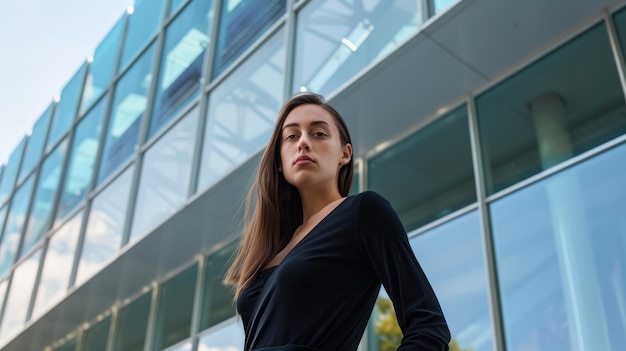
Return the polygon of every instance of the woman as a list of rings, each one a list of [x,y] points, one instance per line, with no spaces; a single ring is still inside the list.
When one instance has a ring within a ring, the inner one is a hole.
[[[343,118],[317,94],[306,93],[293,96],[284,105],[261,161],[256,181],[248,197],[243,239],[224,282],[235,286],[236,305],[245,329],[245,350],[304,350],[333,351],[356,350],[370,316],[382,283],[392,300],[404,337],[398,350],[447,350],[450,334],[437,299],[410,247],[406,233],[397,215],[386,200],[374,192],[366,192],[348,197],[353,175],[352,149],[350,136]]]

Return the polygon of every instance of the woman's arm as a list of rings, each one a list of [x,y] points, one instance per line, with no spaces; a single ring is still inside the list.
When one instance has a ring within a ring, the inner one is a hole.
[[[359,229],[360,243],[363,251],[369,258],[373,268],[393,302],[399,325],[404,335],[402,342],[398,350],[448,350],[448,344],[450,340],[450,333],[437,298],[426,276],[420,266],[409,244],[406,232],[397,214],[386,199],[373,192],[367,192],[363,197],[359,211]]]

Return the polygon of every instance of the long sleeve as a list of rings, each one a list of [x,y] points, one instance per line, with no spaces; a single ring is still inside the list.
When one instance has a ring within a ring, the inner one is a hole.
[[[399,324],[404,336],[398,351],[415,350],[448,350],[448,344],[450,340],[450,333],[442,311],[436,296],[425,274],[419,264],[409,244],[406,232],[399,218],[387,200],[374,192],[368,192],[362,199],[359,211],[359,224],[358,233],[361,250],[368,256],[374,270],[392,300]]]

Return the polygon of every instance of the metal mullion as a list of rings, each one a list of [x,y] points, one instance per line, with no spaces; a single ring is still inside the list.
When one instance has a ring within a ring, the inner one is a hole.
[[[122,58],[122,53],[126,39],[126,35],[128,31],[129,14],[127,10],[124,15],[124,21],[117,46],[117,53],[114,59],[113,70],[113,74],[109,83],[103,94],[99,99],[108,99],[104,107],[102,125],[100,138],[98,142],[98,149],[94,163],[94,167],[89,186],[86,200],[91,201],[97,192],[98,184],[98,176],[100,172],[100,165],[106,144],[107,137],[109,132],[109,124],[111,120],[111,114],[113,110],[113,101],[115,97],[115,89],[119,80],[123,75],[119,71]],[[99,102],[97,99],[88,109],[93,109]]]
[[[45,158],[42,158],[36,170],[36,174],[34,174],[33,182],[33,186],[31,190],[30,197],[26,212],[25,218],[27,219],[30,217],[34,204],[35,197],[40,176],[41,176],[42,167],[45,160]],[[20,231],[20,238],[16,250],[15,256],[11,265],[12,266],[20,259],[23,242],[25,238],[26,230],[28,226],[28,221],[25,222]],[[55,149],[51,149],[49,155]],[[15,188],[14,193],[18,190]]]
[[[103,108],[103,114],[101,124],[101,133],[98,139],[98,149],[95,157],[93,171],[90,181],[86,190],[87,192],[86,201],[91,201],[95,195],[95,191],[98,185],[98,178],[107,137],[109,132],[109,125],[111,118],[112,107],[114,98],[113,84],[111,84],[100,99],[107,99]],[[100,101],[96,101],[91,108],[93,108]]]
[[[10,270],[8,275],[6,277],[7,285],[5,291],[4,296],[0,302],[0,325],[2,325],[3,320],[7,302],[13,278],[13,270]]]
[[[121,31],[117,45],[117,50],[116,55],[114,59],[115,61],[113,65],[113,74],[110,81],[108,85],[108,89],[111,93],[111,101],[112,99],[113,88],[119,79],[122,75],[122,72],[120,72],[124,45],[125,44],[128,31],[129,23],[129,16],[128,9],[124,12],[123,19],[124,23],[123,23]]]
[[[626,64],[624,58],[624,54],[618,39],[618,35],[615,26],[612,15],[605,9],[604,18],[605,25],[607,30],[610,44],[618,73],[618,74],[625,99],[626,99]]]
[[[360,157],[356,160],[357,162],[357,170],[359,175],[359,179],[358,190],[360,192],[366,191],[368,183],[367,184],[368,176],[368,170],[367,166],[369,162],[369,161],[362,157]]]
[[[84,209],[83,217],[79,231],[78,241],[75,248],[74,253],[74,258],[67,286],[66,291],[74,286],[79,264],[82,257],[82,254],[86,233],[87,224],[91,210],[92,200],[86,202]]]
[[[490,215],[486,198],[486,178],[484,172],[484,167],[481,150],[481,142],[477,118],[475,102],[473,96],[468,96],[467,101],[467,107],[473,165],[475,177],[475,186],[478,204],[479,223],[482,235],[485,262],[487,267],[488,289],[488,295],[490,302],[490,309],[493,326],[494,349],[503,351],[506,350],[504,327],[504,322],[502,312],[502,306],[497,268],[494,242],[490,224]]]
[[[208,257],[201,255],[198,259],[198,265],[196,282],[192,315],[190,330],[190,338],[192,342],[192,350],[196,350],[198,346],[198,340],[197,336],[200,332],[201,318],[203,310],[203,306],[206,302],[204,300],[204,289],[206,282],[206,277],[209,266]]]
[[[4,238],[4,231],[11,209],[14,196],[17,191],[17,185],[19,178],[19,173],[23,164],[26,150],[26,145],[22,150],[17,167],[17,172],[15,178],[11,187],[11,191],[6,201],[3,205],[6,205],[7,210],[4,223],[0,227],[0,246]],[[19,249],[14,260],[12,263],[13,264],[18,255],[19,251]],[[5,168],[3,176],[6,176],[6,166]],[[34,167],[34,171],[38,170],[38,167]],[[31,202],[33,195],[31,192]],[[22,227],[22,232],[24,231],[24,227]],[[27,207],[27,214],[29,210]],[[25,136],[22,140],[26,139]],[[21,240],[21,234],[20,235],[20,242]],[[23,179],[27,181],[27,178]],[[28,143],[27,139],[26,144]],[[8,160],[7,165],[8,167]],[[18,244],[18,250],[19,246]]]
[[[43,269],[43,265],[45,261],[45,256],[46,258],[50,239],[46,238],[44,243],[42,247],[42,252],[39,258],[39,263],[38,268],[33,285],[33,289],[30,298],[25,319],[25,323],[31,320],[35,302],[37,295]],[[31,257],[35,254],[32,252]]]
[[[45,233],[55,228],[55,222],[60,201],[63,189],[65,185],[65,181],[68,174],[68,170],[70,163],[70,159],[72,155],[72,151],[74,144],[74,138],[77,125],[73,125],[66,137],[67,138],[67,147],[65,155],[63,157],[61,172],[60,177],[58,181],[58,185],[52,202],[52,206],[50,214],[50,222],[44,232]],[[57,147],[60,146],[64,139],[63,137]],[[54,147],[51,152],[55,150]]]
[[[84,326],[78,329],[76,339],[76,345],[75,350],[77,351],[81,351],[83,350],[85,345],[84,346],[86,335],[87,328],[88,327]]]
[[[144,351],[153,351],[155,343],[157,321],[158,315],[158,309],[160,301],[161,295],[161,287],[159,283],[155,281],[152,285],[152,295],[150,309],[148,317],[148,321],[146,331],[145,342],[144,347]]]
[[[626,143],[626,134],[625,134],[606,142],[596,147],[576,156],[570,158],[548,169],[516,183],[498,192],[488,196],[485,200],[489,203],[493,202],[510,194],[516,191],[531,185],[547,178],[557,173],[581,163],[620,145]]]
[[[107,343],[105,351],[115,351],[115,343],[119,326],[121,319],[120,307],[116,305],[112,308],[110,324],[109,331],[107,339]]]
[[[135,155],[130,159],[134,159],[135,167],[131,184],[128,207],[126,214],[126,219],[123,230],[122,241],[122,247],[128,243],[130,238],[135,207],[137,202],[137,197],[143,164],[143,158],[147,150],[143,151],[141,147],[147,138],[154,101],[155,94],[158,83],[158,75],[160,68],[161,56],[164,43],[164,31],[162,30],[157,34],[156,43],[152,65],[153,65],[151,73],[153,78],[148,92],[148,96],[146,108],[141,118],[139,134],[137,141]]]
[[[192,164],[190,175],[190,185],[188,190],[187,199],[198,191],[198,185],[202,159],[202,153],[204,144],[205,130],[208,117],[208,99],[209,93],[207,88],[211,83],[211,79],[215,58],[215,53],[217,45],[217,35],[219,28],[219,23],[221,19],[221,1],[215,1],[213,4],[213,10],[215,14],[214,20],[209,29],[210,41],[205,53],[205,57],[203,65],[204,73],[200,81],[199,93],[200,95],[198,105],[199,110],[198,123],[196,134]]]
[[[412,230],[408,232],[409,239],[420,235],[433,229],[443,225],[452,221],[466,214],[475,210],[479,209],[479,204],[475,202],[470,204],[444,216],[430,222],[422,226]]]
[[[295,59],[295,46],[297,26],[297,11],[294,4],[295,0],[287,0],[287,16],[285,24],[285,40],[286,46],[285,55],[286,53],[285,64],[284,79],[283,96],[286,101],[292,94],[292,88],[294,75]]]
[[[419,0],[418,6],[420,7],[421,15],[421,19],[422,23],[424,23],[430,18],[435,15],[435,6],[434,1],[436,0]]]

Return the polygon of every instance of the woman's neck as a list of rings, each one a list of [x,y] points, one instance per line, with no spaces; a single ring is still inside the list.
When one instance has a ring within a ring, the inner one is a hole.
[[[302,203],[303,217],[303,224],[307,223],[310,219],[330,204],[343,198],[338,191],[332,191],[330,192],[318,192],[300,193]]]

